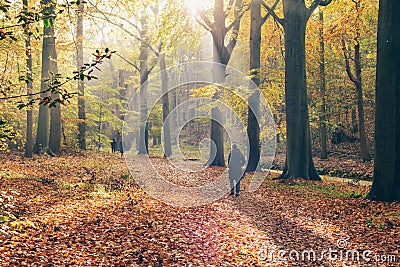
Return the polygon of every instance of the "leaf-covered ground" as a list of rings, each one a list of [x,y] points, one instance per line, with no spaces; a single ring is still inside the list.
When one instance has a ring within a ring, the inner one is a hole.
[[[243,191],[239,198],[229,196],[205,206],[192,208],[176,208],[153,199],[139,188],[129,174],[124,160],[118,156],[99,154],[76,154],[53,158],[43,156],[25,160],[19,155],[2,154],[0,161],[0,184],[3,202],[1,207],[0,240],[0,266],[251,266],[346,266],[400,266],[400,203],[381,203],[363,200],[369,188],[338,183],[320,183],[299,181],[293,186],[268,178],[255,193],[246,192],[246,180],[243,184]],[[175,181],[187,180],[190,185],[201,183],[220,173],[220,169],[212,169],[202,174],[178,178],[186,174],[167,169],[169,164],[161,159],[154,159],[152,164],[161,169]],[[138,170],[137,175],[146,175]]]
[[[330,176],[364,180],[371,181],[373,180],[373,161],[363,163],[360,159],[353,156],[343,155],[342,154],[334,157],[329,155],[329,158],[324,160],[317,157],[313,157],[313,160],[319,174],[324,175],[330,175]],[[281,152],[282,153],[277,153],[273,165],[273,169],[282,170],[284,166],[285,162],[285,154]],[[356,150],[355,154],[359,153]]]

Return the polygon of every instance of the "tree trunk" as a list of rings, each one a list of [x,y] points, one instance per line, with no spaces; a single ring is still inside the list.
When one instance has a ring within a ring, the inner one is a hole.
[[[224,140],[223,136],[224,132],[224,129],[221,123],[223,119],[223,115],[221,111],[218,107],[213,107],[212,110],[211,133],[211,138],[212,142],[210,145],[210,154],[211,156],[215,155],[214,159],[211,161],[210,166],[225,166],[224,153]],[[226,71],[226,65],[216,65],[213,71],[213,83],[221,84],[225,81]],[[213,97],[215,99],[219,99],[219,92],[217,91]]]
[[[364,162],[369,161],[370,157],[368,148],[367,144],[365,128],[364,112],[363,97],[363,93],[361,69],[361,62],[360,45],[357,37],[356,39],[356,43],[354,46],[354,60],[355,76],[353,73],[350,66],[350,60],[344,39],[342,39],[342,47],[343,47],[346,66],[346,71],[350,80],[353,82],[356,87],[357,97],[358,125],[358,129],[360,142],[360,155]],[[352,122],[354,119],[353,112],[352,114]],[[352,129],[352,132],[355,132],[355,129]],[[354,126],[351,128],[355,128]]]
[[[323,11],[320,10],[319,16],[320,22],[320,79],[320,95],[321,99],[320,118],[320,136],[321,152],[320,159],[327,159],[327,125],[326,118],[327,120],[326,113],[326,87],[325,64],[325,52],[324,29],[324,18]]]
[[[310,128],[308,111],[307,90],[306,77],[305,54],[305,39],[306,25],[308,18],[308,10],[305,6],[304,2],[300,4],[298,0],[285,0],[283,3],[285,21],[284,25],[285,41],[285,92],[287,134],[286,163],[281,178],[292,180],[300,177],[307,180],[321,180],[315,168],[312,158]]]
[[[101,102],[99,104],[98,123],[98,139],[97,150],[99,151],[101,147],[101,140],[102,130],[103,112],[104,93],[104,91],[101,87],[100,95],[101,93],[100,100]]]
[[[27,94],[32,94],[33,90],[32,77],[32,63],[31,46],[30,33],[29,26],[25,26],[25,41],[26,63],[26,78]],[[32,108],[28,106],[27,111],[27,119],[26,140],[24,157],[31,158],[33,151],[33,121]],[[23,8],[26,13],[28,10],[28,0],[23,0]],[[29,101],[34,97],[30,96],[29,95]]]
[[[361,85],[357,87],[357,98],[358,114],[359,128],[360,148],[361,157],[364,162],[368,161],[370,160],[370,156],[369,151],[367,144],[365,128],[364,112],[363,97],[362,89]]]
[[[350,67],[350,60],[346,46],[345,40],[343,36],[342,41],[342,48],[344,52],[345,61],[346,65],[346,71],[348,75],[350,80],[355,84],[357,92],[358,123],[359,136],[360,142],[360,155],[364,162],[369,161],[370,157],[366,138],[364,116],[363,97],[362,78],[361,71],[362,73],[361,63],[360,40],[361,30],[359,25],[360,17],[360,2],[354,1],[357,14],[357,23],[355,26],[356,30],[356,34],[354,48],[354,60],[355,76]]]
[[[370,157],[368,148],[367,144],[365,128],[364,112],[363,95],[362,81],[361,70],[361,62],[360,45],[357,41],[357,43],[355,46],[355,60],[356,76],[358,83],[356,83],[357,93],[358,120],[359,124],[359,128],[360,148],[361,156],[364,162],[369,161]]]
[[[357,110],[354,108],[352,108],[351,111],[351,133],[358,133],[359,131],[359,129],[357,117]]]
[[[367,198],[382,201],[400,201],[400,55],[399,51],[400,43],[400,34],[398,30],[400,27],[400,2],[397,0],[381,0],[379,8],[378,31],[377,77],[376,88],[375,138],[375,155],[374,178],[373,185]]]
[[[78,127],[78,145],[81,150],[86,150],[86,122],[85,99],[85,90],[84,81],[78,79],[78,120],[79,118]],[[77,58],[77,70],[79,71],[83,64],[83,24],[84,4],[83,0],[79,5],[77,16],[76,40]]]
[[[49,92],[44,92],[48,89],[48,85],[46,81],[51,77],[49,72],[51,63],[51,55],[52,47],[54,39],[54,27],[51,26],[49,27],[44,26],[43,34],[42,55],[41,85],[40,90],[45,93],[40,93],[40,97],[44,98],[49,96]],[[39,110],[37,132],[36,137],[36,141],[33,150],[36,154],[47,150],[49,137],[49,107],[46,105],[40,105]],[[43,3],[45,7],[43,11],[44,14],[54,14],[54,6],[52,3],[50,6],[51,0],[44,0]]]
[[[225,83],[226,73],[226,66],[229,62],[234,48],[237,42],[237,36],[240,26],[240,16],[242,5],[242,0],[236,0],[234,4],[235,14],[234,13],[235,20],[232,29],[232,36],[228,44],[225,47],[225,40],[228,30],[225,24],[226,22],[226,14],[224,10],[224,0],[214,0],[214,9],[213,13],[214,21],[211,32],[213,39],[213,62],[221,65],[214,68],[213,73],[213,83],[220,84]],[[211,144],[210,151],[210,166],[225,166],[224,153],[224,140],[223,136],[224,132],[223,126],[218,122],[222,122],[223,115],[221,111],[217,106],[212,109],[211,134],[211,139],[215,145]],[[216,93],[213,98],[215,99],[219,98],[218,88]],[[214,159],[211,162],[211,158],[215,155]]]
[[[118,97],[122,104],[126,98],[127,86],[125,80],[127,73],[127,71],[123,70],[119,70],[118,73],[118,82],[116,83],[119,90],[118,91]],[[122,129],[118,127],[115,131],[115,135],[117,143],[117,150],[121,151],[121,147],[119,147],[123,144],[121,143],[122,139]],[[117,117],[122,121],[124,120],[124,114],[121,110],[121,107],[118,103],[115,108],[115,112]],[[127,107],[123,104],[123,109]]]
[[[147,82],[149,73],[148,66],[148,59],[149,49],[147,44],[145,43],[147,39],[148,22],[147,19],[146,14],[143,14],[141,20],[142,29],[140,34],[142,40],[140,48],[140,129],[139,136],[140,134],[139,149],[139,155],[148,154],[148,124],[147,117],[148,113],[147,100],[147,86],[148,88]]]
[[[250,72],[252,84],[251,83],[250,88],[254,87],[253,82],[257,87],[256,89],[249,98],[248,114],[247,123],[248,121],[247,132],[249,140],[249,157],[246,169],[246,172],[253,172],[257,170],[260,158],[260,143],[259,138],[260,128],[257,119],[260,104],[259,102],[260,92],[258,88],[260,84],[260,68],[261,28],[263,24],[263,19],[261,15],[261,4],[260,0],[252,0],[251,5],[251,14],[250,37]]]
[[[50,108],[50,126],[49,147],[49,151],[51,155],[57,155],[61,154],[61,141],[62,137],[61,116],[61,104],[56,102],[55,107]],[[53,38],[53,41],[51,53],[51,62],[50,60],[51,68],[51,72],[57,75],[58,71],[57,60],[57,55],[55,43],[55,38]],[[59,99],[59,93],[52,93],[52,99],[54,100]]]
[[[222,118],[222,113],[218,107],[214,107],[212,110],[211,131],[210,134],[211,138],[210,151],[210,160],[212,159],[210,163],[211,166],[225,166],[224,154],[224,150],[223,127],[220,123]],[[225,47],[225,41],[224,39],[226,34],[224,10],[224,0],[215,0],[214,5],[214,21],[215,28],[212,33],[213,41],[213,62],[220,64],[227,64],[223,60],[222,54]],[[225,82],[226,71],[226,67],[222,66],[215,66],[215,69],[213,69],[213,84],[218,83],[220,84]],[[217,88],[217,93],[213,96],[214,100],[219,98],[219,88]],[[215,155],[213,159],[212,158]]]
[[[170,124],[168,119],[167,121],[167,118],[170,112],[169,104],[168,87],[168,76],[166,70],[165,58],[165,54],[161,54],[159,60],[161,75],[161,84],[163,97],[162,100],[162,104],[163,126],[163,132],[164,144],[163,142],[164,150],[164,155],[165,157],[169,157],[172,153],[171,141],[170,132]]]

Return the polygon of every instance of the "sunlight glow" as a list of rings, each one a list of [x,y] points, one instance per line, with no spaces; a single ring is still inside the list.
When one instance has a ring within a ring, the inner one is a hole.
[[[213,0],[185,0],[185,4],[189,12],[189,15],[193,17],[195,17],[200,12],[206,10],[211,9],[213,5]]]

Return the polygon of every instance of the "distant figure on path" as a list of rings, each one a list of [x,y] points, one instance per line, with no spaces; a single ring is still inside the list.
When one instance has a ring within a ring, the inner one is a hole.
[[[122,140],[119,142],[119,149],[121,154],[121,158],[123,156],[124,152]]]
[[[243,175],[243,172],[242,167],[245,163],[245,159],[243,155],[239,149],[238,149],[236,144],[233,144],[231,153],[229,154],[228,159],[229,176],[231,192],[230,195],[234,195],[235,183],[236,180],[236,195],[238,198],[240,191],[240,181]]]
[[[115,139],[114,137],[111,143],[111,147],[113,155],[116,151],[116,146],[117,144]]]

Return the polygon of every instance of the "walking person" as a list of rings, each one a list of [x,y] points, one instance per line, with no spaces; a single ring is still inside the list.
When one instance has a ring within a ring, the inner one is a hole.
[[[115,139],[116,138],[113,138],[111,144],[112,154],[115,154],[116,150],[116,147],[117,143]]]
[[[240,191],[240,181],[243,176],[243,172],[242,167],[245,163],[245,159],[243,155],[239,149],[238,149],[236,144],[233,144],[231,153],[229,154],[228,159],[229,176],[231,192],[230,195],[234,195],[236,188],[236,195],[238,198]]]

